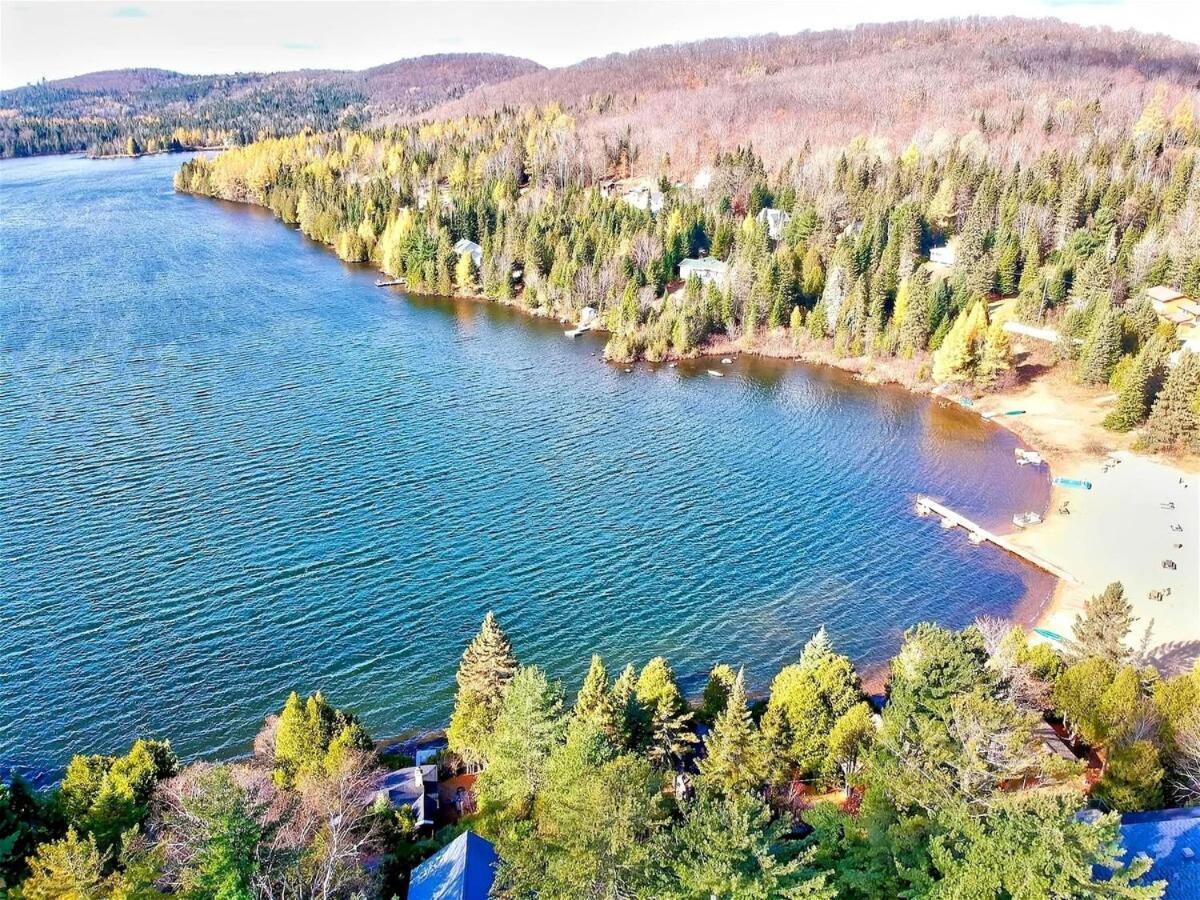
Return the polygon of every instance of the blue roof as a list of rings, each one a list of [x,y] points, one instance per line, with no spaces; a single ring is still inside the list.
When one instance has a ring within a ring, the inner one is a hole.
[[[408,900],[487,900],[494,880],[498,857],[491,843],[473,832],[466,831],[413,871],[408,893]]]
[[[1153,880],[1165,880],[1168,886],[1165,895],[1166,900],[1200,900],[1200,807],[1194,807],[1153,812],[1128,814],[1122,817],[1121,830],[1124,844],[1128,852],[1126,860],[1143,853],[1154,861],[1147,878]]]

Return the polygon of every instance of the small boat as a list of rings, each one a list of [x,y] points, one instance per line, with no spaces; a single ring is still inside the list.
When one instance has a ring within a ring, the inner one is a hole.
[[[981,544],[986,540],[983,534],[972,530],[968,535],[968,540],[973,544],[977,545]]]
[[[1064,642],[1064,638],[1055,632],[1044,628],[1035,628],[1034,633],[1047,639],[1061,644]]]
[[[964,397],[960,397],[956,400],[960,405],[969,408],[973,407],[974,403],[968,398]]]
[[[678,364],[674,362],[670,363],[669,364],[669,368],[674,369],[675,367],[676,369]]]
[[[1032,465],[1039,466],[1043,464],[1044,460],[1038,452],[1034,451],[1025,450],[1021,448],[1015,448],[1015,452],[1016,460],[1018,465]]]
[[[707,374],[714,377],[724,377],[722,373],[716,370],[708,369]]]
[[[724,357],[721,359],[721,363],[726,365],[731,364],[733,360],[728,357]]]
[[[576,337],[581,333],[582,333],[583,329],[579,328],[574,328],[576,329],[564,330],[564,336],[572,339]]]
[[[1041,516],[1035,512],[1026,512],[1012,516],[1012,521],[1015,526],[1019,528],[1023,528],[1042,522]]]
[[[1092,490],[1092,483],[1086,480],[1061,477],[1055,477],[1052,482],[1056,486],[1086,490]]]
[[[1026,411],[1024,410],[1009,410],[1002,415],[1007,416],[1015,416],[1024,415]]]

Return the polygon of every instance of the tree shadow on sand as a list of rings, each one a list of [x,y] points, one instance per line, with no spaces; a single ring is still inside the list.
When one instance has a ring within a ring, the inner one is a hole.
[[[1190,671],[1200,659],[1200,640],[1163,642],[1157,646],[1147,654],[1146,662],[1158,669],[1161,674],[1168,677],[1184,673]]]

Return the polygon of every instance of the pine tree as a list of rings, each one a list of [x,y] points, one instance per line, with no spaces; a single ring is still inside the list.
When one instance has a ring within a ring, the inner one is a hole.
[[[743,670],[739,669],[725,707],[717,717],[710,733],[705,741],[706,756],[699,763],[701,779],[708,787],[727,796],[756,789],[764,782],[767,770],[765,745],[761,735],[753,723],[748,709]]]
[[[1079,366],[1079,377],[1084,383],[1097,385],[1107,384],[1120,357],[1121,351],[1121,330],[1120,317],[1110,304],[1106,303],[1098,309],[1096,322],[1082,350]]]
[[[456,676],[458,688],[455,705],[447,735],[450,748],[471,762],[481,761],[483,748],[505,690],[517,671],[518,663],[509,640],[496,621],[490,610],[486,615],[479,633],[464,651]]]
[[[1142,349],[1135,359],[1133,366],[1120,390],[1115,408],[1102,422],[1106,428],[1120,432],[1126,432],[1136,427],[1146,420],[1160,380],[1163,357],[1163,347],[1160,341],[1152,339]]]
[[[1168,373],[1163,388],[1155,402],[1147,423],[1144,437],[1147,444],[1153,447],[1200,449],[1200,354],[1185,351],[1180,354],[1178,360]]]
[[[1085,604],[1083,613],[1076,615],[1073,627],[1073,636],[1066,648],[1069,656],[1077,660],[1101,658],[1116,666],[1125,664],[1133,655],[1126,643],[1134,622],[1131,604],[1125,596],[1123,585],[1117,581],[1108,585],[1100,595],[1094,596]]]
[[[701,698],[701,703],[698,715],[699,720],[707,724],[711,724],[726,706],[736,678],[736,674],[728,664],[719,663],[712,668]]]
[[[606,669],[600,656],[593,654],[588,672],[577,696],[572,716],[577,720],[585,721],[615,742],[620,739],[620,720],[612,691],[609,684]]]

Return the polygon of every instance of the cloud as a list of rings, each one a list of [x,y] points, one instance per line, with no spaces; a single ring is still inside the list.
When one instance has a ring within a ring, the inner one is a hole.
[[[114,18],[146,18],[149,14],[143,8],[136,6],[125,6],[117,8],[112,14]]]
[[[301,51],[307,51],[318,50],[322,46],[318,43],[306,42],[285,41],[280,45],[283,49]]]

